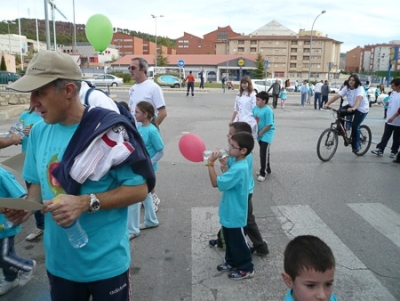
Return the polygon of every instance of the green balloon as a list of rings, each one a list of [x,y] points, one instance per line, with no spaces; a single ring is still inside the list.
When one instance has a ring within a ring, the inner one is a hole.
[[[101,14],[95,14],[89,18],[86,24],[85,30],[86,36],[88,40],[95,50],[101,52],[105,50],[109,45],[112,39],[113,35],[113,28],[110,20],[105,16]]]

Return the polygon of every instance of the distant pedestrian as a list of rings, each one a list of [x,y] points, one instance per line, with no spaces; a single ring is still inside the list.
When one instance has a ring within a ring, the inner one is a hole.
[[[225,84],[227,79],[225,75],[224,74],[221,80],[223,92],[225,93]]]
[[[306,80],[304,80],[302,85],[300,89],[301,95],[301,106],[303,106],[304,108],[305,105],[308,92],[308,84]]]
[[[322,109],[323,105],[327,103],[329,96],[330,89],[329,84],[327,80],[325,80],[324,84],[321,88],[321,94],[322,98],[320,107],[320,111]]]
[[[185,81],[187,81],[187,92],[186,96],[189,96],[189,90],[191,90],[192,97],[194,97],[194,85],[195,79],[193,75],[192,76],[192,71],[189,71],[189,74],[186,76]]]
[[[314,85],[311,83],[309,83],[308,88],[307,103],[307,104],[311,104],[311,99],[314,94]]]
[[[287,92],[285,88],[283,88],[280,93],[280,96],[279,96],[281,99],[281,108],[284,109],[286,98],[287,100]]]
[[[295,92],[298,92],[298,88],[300,88],[298,86],[299,84],[297,79],[295,82]]]
[[[272,89],[273,104],[272,104],[274,109],[275,109],[277,105],[277,101],[281,90],[281,88],[278,78],[270,87],[267,92],[268,92]]]
[[[202,70],[199,75],[200,75],[200,82],[199,89],[204,89],[204,69],[202,69]]]
[[[320,82],[316,83],[314,90],[314,109],[317,110],[317,106],[320,111],[322,107],[322,98],[321,89],[323,85],[323,81],[321,80]]]

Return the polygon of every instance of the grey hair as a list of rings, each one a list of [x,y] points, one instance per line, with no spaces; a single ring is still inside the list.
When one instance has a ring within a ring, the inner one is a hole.
[[[139,62],[139,67],[140,69],[144,69],[144,72],[147,76],[147,71],[149,66],[148,65],[147,61],[144,59],[140,57],[135,57],[137,58],[132,58],[131,61],[138,60]]]
[[[69,83],[73,83],[76,87],[76,95],[79,95],[79,92],[81,88],[81,81],[77,80],[61,79],[59,78],[52,82],[54,87],[55,87],[55,91],[58,93],[65,85]]]

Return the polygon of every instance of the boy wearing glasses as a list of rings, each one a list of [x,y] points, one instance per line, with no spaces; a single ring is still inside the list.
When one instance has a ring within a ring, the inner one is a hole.
[[[222,193],[219,208],[219,216],[226,245],[225,262],[217,266],[217,270],[223,272],[228,272],[228,277],[233,280],[240,280],[253,277],[254,273],[251,251],[245,237],[246,233],[248,203],[249,181],[248,164],[246,158],[251,152],[254,146],[254,140],[251,134],[244,132],[239,132],[231,136],[229,147],[229,156],[235,158],[235,161],[226,172],[217,177],[214,167],[214,162],[218,159],[220,154],[219,150],[214,150],[208,161],[208,171],[212,186],[218,188]]]

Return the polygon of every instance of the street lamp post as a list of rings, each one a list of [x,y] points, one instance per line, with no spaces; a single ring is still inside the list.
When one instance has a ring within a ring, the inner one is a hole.
[[[9,54],[11,54],[11,44],[10,29],[10,25],[8,24],[12,23],[10,24],[14,24],[16,23],[11,21],[5,20],[2,22],[6,22],[8,26],[8,30],[9,44]]]
[[[152,18],[156,19],[155,20],[155,54],[154,67],[157,67],[157,18],[165,17],[162,15],[157,15],[159,16],[151,14]]]
[[[309,63],[308,79],[310,82],[311,67],[312,63],[311,65],[312,46],[313,29],[315,23],[319,16],[320,16],[326,12],[324,9],[319,15],[317,15],[313,22],[311,30],[310,44],[310,48]]]

